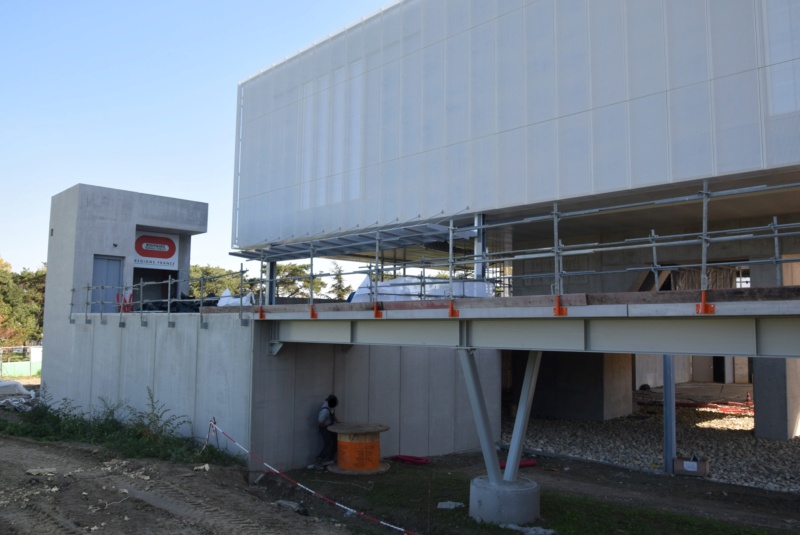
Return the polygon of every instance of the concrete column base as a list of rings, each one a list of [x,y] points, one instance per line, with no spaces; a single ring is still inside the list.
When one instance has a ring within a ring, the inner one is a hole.
[[[492,485],[489,481],[488,476],[480,476],[472,480],[470,488],[470,497],[469,516],[478,521],[499,524],[511,524],[522,525],[532,523],[539,517],[540,509],[540,488],[537,482],[523,478],[519,478],[513,482],[504,481],[499,485]]]

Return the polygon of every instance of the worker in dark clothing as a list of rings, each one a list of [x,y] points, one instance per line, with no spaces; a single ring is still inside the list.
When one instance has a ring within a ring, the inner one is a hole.
[[[336,434],[327,428],[338,421],[335,414],[335,408],[338,403],[338,399],[335,395],[331,394],[324,401],[318,414],[317,423],[318,428],[323,440],[323,447],[316,459],[315,463],[308,468],[322,469],[325,466],[332,464],[337,450],[337,438]]]

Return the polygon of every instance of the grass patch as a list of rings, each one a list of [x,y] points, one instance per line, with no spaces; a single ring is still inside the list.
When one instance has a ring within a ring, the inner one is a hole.
[[[389,472],[372,476],[348,476],[349,480],[327,472],[321,473],[309,470],[297,470],[290,473],[292,477],[325,496],[372,517],[420,534],[507,535],[515,532],[490,524],[480,524],[469,517],[469,491],[472,474],[457,462],[446,466],[438,465],[412,466],[392,462]],[[581,498],[543,491],[540,504],[541,518],[534,525],[554,530],[557,535],[611,534],[616,535],[632,534],[709,535],[766,535],[774,532],[748,528],[715,520]],[[365,534],[386,534],[386,528],[351,515],[346,523],[352,533]],[[437,509],[438,502],[461,502],[465,506],[455,509]],[[300,498],[313,507],[323,507],[315,498],[298,495],[294,499]],[[340,512],[331,511],[330,516],[341,516]]]
[[[197,442],[180,434],[180,429],[191,424],[187,417],[171,414],[169,409],[155,399],[151,390],[147,389],[148,397],[146,410],[139,410],[123,403],[112,404],[101,398],[100,408],[88,413],[81,411],[67,398],[57,404],[52,402],[43,386],[41,393],[41,402],[29,412],[21,413],[14,420],[0,419],[0,433],[46,441],[66,441],[101,445],[113,453],[126,458],[153,458],[178,463],[210,462],[221,465],[243,464],[242,459],[209,446],[201,449]]]
[[[608,503],[582,498],[570,497],[549,493],[543,493],[541,499],[541,510],[547,521],[548,527],[555,529],[559,535],[576,534],[636,534],[693,535],[697,534],[710,535],[768,535],[770,531],[743,528],[739,526],[703,518],[654,510]]]

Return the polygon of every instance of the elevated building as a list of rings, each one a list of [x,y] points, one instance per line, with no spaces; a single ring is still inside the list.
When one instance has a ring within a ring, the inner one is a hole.
[[[490,480],[472,486],[490,510],[470,507],[474,517],[523,523],[532,520],[502,511],[517,476],[513,467],[500,476],[493,442],[499,438],[501,392],[521,395],[510,458],[519,454],[529,413],[605,420],[631,412],[631,390],[646,382],[672,388],[676,380],[754,381],[757,436],[786,440],[800,433],[800,367],[797,355],[800,309],[796,289],[800,247],[800,0],[406,0],[397,2],[241,83],[238,90],[232,243],[236,255],[265,264],[269,289],[278,261],[323,257],[359,261],[374,283],[401,274],[420,278],[419,304],[391,304],[371,282],[369,303],[275,306],[273,293],[258,306],[230,314],[199,313],[177,321],[155,314],[139,314],[136,336],[128,329],[106,330],[89,296],[83,325],[62,310],[46,314],[47,337],[54,322],[91,351],[92,370],[112,370],[120,385],[129,384],[124,366],[107,366],[103,342],[120,348],[121,359],[173,350],[181,359],[165,364],[170,373],[191,370],[180,389],[160,383],[174,405],[195,415],[194,435],[203,433],[202,418],[219,409],[257,454],[283,469],[307,464],[314,455],[313,411],[331,390],[339,394],[341,418],[390,425],[380,440],[383,454],[433,455],[482,446]],[[491,283],[498,298],[467,298],[451,287],[448,299],[426,299],[424,279],[433,271]],[[86,252],[81,277],[59,276],[65,285],[90,287]],[[57,378],[68,364],[50,364],[45,338],[45,377]],[[153,380],[156,363],[130,379],[138,386]],[[665,468],[671,465],[676,440],[665,436]],[[533,502],[536,486],[525,487],[523,503]],[[223,365],[212,357],[224,349],[230,360]],[[231,396],[236,385],[246,385],[244,398]],[[49,269],[61,249],[51,244]],[[58,195],[53,210],[65,210]]]
[[[239,84],[232,243],[243,256],[267,262],[321,256],[360,260],[376,270],[471,268],[477,278],[494,280],[501,295],[562,295],[576,293],[655,291],[794,284],[800,150],[799,3],[795,1],[663,1],[587,0],[485,1],[408,0],[396,3]],[[563,387],[541,395],[551,401],[538,409],[552,415],[582,416],[564,400],[573,398],[569,383],[602,407],[593,418],[621,416],[631,410],[626,390],[663,380],[651,356],[610,355],[589,361],[578,355],[551,360],[541,371]],[[799,373],[794,361],[749,363],[736,355],[698,355],[677,365],[678,380],[750,381],[754,373],[762,386],[779,376],[789,381],[776,402],[791,414],[776,427],[759,420],[759,435],[788,438],[797,434]],[[757,398],[764,403],[776,390],[756,387]]]
[[[239,84],[232,240],[240,255],[265,262],[320,256],[364,261],[377,281],[384,270],[405,275],[408,269],[471,269],[476,279],[492,279],[502,296],[553,295],[553,315],[562,318],[570,313],[561,300],[570,294],[698,289],[696,317],[714,315],[707,291],[716,288],[780,286],[794,278],[793,260],[800,252],[797,238],[800,148],[800,2],[789,0],[607,0],[456,1],[407,0],[396,3]],[[699,342],[675,368],[654,370],[652,353],[667,353],[667,347],[636,341],[640,333],[622,329],[616,335],[629,337],[628,354],[569,354],[575,335],[566,329],[560,340],[532,340],[512,330],[498,348],[554,351],[541,364],[543,390],[534,410],[554,416],[610,418],[631,412],[630,389],[640,382],[698,378],[729,381],[754,378],[759,410],[756,435],[785,439],[800,434],[800,370],[797,359],[735,358],[758,355],[760,350],[718,354]],[[513,380],[515,357],[506,351],[507,387],[525,392],[528,387]],[[491,442],[490,430],[477,419],[483,442]],[[485,446],[490,479],[500,488]],[[675,312],[664,308],[650,313],[663,319]],[[372,291],[377,316],[380,294]]]

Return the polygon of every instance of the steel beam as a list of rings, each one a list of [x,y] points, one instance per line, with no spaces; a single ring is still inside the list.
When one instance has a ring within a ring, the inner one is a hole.
[[[538,350],[598,353],[648,353],[680,355],[734,355],[756,357],[800,358],[800,316],[747,317],[743,316],[683,317],[642,317],[544,318],[494,317],[446,318],[447,309],[411,311],[384,311],[384,319],[370,319],[367,312],[322,312],[318,320],[309,320],[307,313],[267,313],[268,319],[278,325],[274,342],[292,342],[443,347],[455,348],[464,346],[491,349]],[[772,311],[779,311],[782,307],[776,306]],[[463,313],[477,309],[462,309]]]
[[[458,352],[476,425],[489,480],[492,485],[500,485],[502,481],[497,454],[492,437],[491,427],[474,357],[474,349],[458,348]]]
[[[529,351],[528,358],[513,431],[503,480],[511,483],[517,479],[522,452],[527,434],[527,430],[541,359],[542,351]]]

